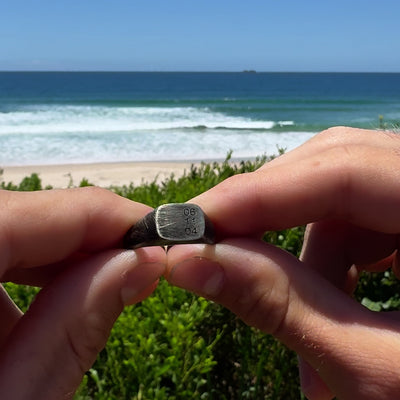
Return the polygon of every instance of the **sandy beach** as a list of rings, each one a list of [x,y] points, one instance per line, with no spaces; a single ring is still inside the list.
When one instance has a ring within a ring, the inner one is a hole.
[[[24,177],[29,176],[33,173],[37,173],[41,179],[43,187],[50,185],[55,188],[65,188],[71,185],[78,186],[82,179],[85,178],[91,183],[97,186],[104,187],[115,185],[121,186],[127,184],[133,183],[138,186],[143,182],[151,182],[155,179],[160,182],[169,177],[172,173],[178,177],[183,175],[184,171],[190,169],[191,162],[140,162],[134,163],[122,162],[120,163],[69,164],[57,165],[8,166],[2,167],[3,173],[0,177],[5,183],[12,182],[18,185]]]

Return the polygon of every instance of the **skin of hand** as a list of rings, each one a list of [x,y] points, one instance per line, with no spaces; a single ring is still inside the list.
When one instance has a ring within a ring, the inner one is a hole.
[[[3,282],[8,281],[43,287],[24,316],[0,285],[0,311],[2,318],[0,329],[0,392],[3,399],[67,399],[72,398],[85,373],[91,366],[100,350],[104,347],[113,324],[125,305],[133,304],[147,297],[156,287],[158,279],[165,271],[166,257],[163,248],[151,248],[134,250],[121,250],[121,239],[129,227],[151,210],[149,207],[136,203],[99,188],[72,189],[23,193],[0,191],[0,271]]]
[[[190,201],[199,204],[214,223],[220,241],[215,245],[195,245],[175,246],[168,251],[167,279],[173,284],[192,291],[227,307],[250,325],[273,335],[299,354],[302,391],[311,400],[330,399],[335,396],[341,399],[397,399],[400,392],[400,314],[396,312],[388,313],[373,313],[351,298],[360,270],[379,271],[392,267],[396,275],[400,275],[398,254],[400,226],[400,137],[392,133],[338,127],[322,132],[300,147],[277,158],[254,172],[233,177]],[[261,234],[268,230],[278,230],[304,224],[308,225],[300,259],[260,240]]]

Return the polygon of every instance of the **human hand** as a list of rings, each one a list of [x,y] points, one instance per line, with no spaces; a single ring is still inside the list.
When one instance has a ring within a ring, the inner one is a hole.
[[[44,287],[24,316],[0,286],[0,296],[0,389],[1,397],[9,399],[71,399],[86,370],[90,368],[98,353],[104,346],[112,326],[125,305],[140,301],[152,292],[165,268],[165,253],[161,247],[126,251],[117,249],[122,237],[129,227],[149,211],[149,207],[122,198],[110,192],[96,188],[21,193],[0,191],[0,272],[2,281],[10,281]]]
[[[302,388],[308,398],[322,400],[336,396],[341,399],[396,399],[400,392],[400,313],[372,313],[349,296],[355,286],[359,270],[383,270],[391,266],[399,277],[398,249],[400,228],[400,137],[390,133],[346,128],[333,128],[318,135],[302,146],[268,163],[256,172],[233,177],[191,201],[200,205],[214,223],[221,240],[216,246],[197,245],[175,246],[168,252],[168,279],[171,283],[213,300],[229,308],[247,323],[275,336],[301,356],[300,369]],[[300,260],[281,250],[258,239],[265,230],[277,230],[309,223]]]

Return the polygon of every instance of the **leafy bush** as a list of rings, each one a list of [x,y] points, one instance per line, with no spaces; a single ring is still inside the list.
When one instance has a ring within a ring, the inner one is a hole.
[[[125,309],[115,325],[107,345],[85,377],[75,397],[77,400],[180,399],[303,399],[299,389],[296,355],[273,338],[247,326],[229,311],[216,304],[169,285],[162,279],[154,295],[139,304]],[[253,161],[231,162],[229,153],[226,160],[220,163],[203,163],[197,167],[193,165],[180,179],[172,175],[160,184],[153,182],[110,188],[116,193],[154,207],[167,202],[184,202],[235,174],[253,171],[271,158],[261,157]],[[356,294],[357,299],[373,309],[398,309],[400,304],[400,285],[389,271],[382,274],[363,275]],[[266,232],[264,240],[298,255],[302,245],[304,226],[277,232]],[[38,289],[7,283],[6,288],[19,306],[25,311]],[[35,173],[17,185],[2,182],[0,187],[12,190],[41,190],[41,181]],[[81,182],[81,186],[91,185],[86,179]]]
[[[4,182],[0,182],[0,189],[12,190],[17,191],[34,191],[43,190],[41,180],[38,175],[37,173],[32,173],[29,177],[25,177],[20,183],[19,185],[16,185],[11,182],[6,183]],[[50,187],[45,188],[50,190]],[[0,174],[1,176],[2,171],[2,169]]]
[[[192,164],[189,170],[184,172],[183,176],[176,178],[173,174],[168,178],[159,184],[155,180],[149,183],[142,183],[139,187],[132,184],[119,187],[112,187],[111,189],[118,194],[124,197],[155,207],[162,204],[174,202],[184,202],[209,189],[229,177],[239,173],[252,172],[274,157],[267,158],[266,156],[258,157],[253,161],[230,162],[232,153],[228,153],[226,159],[220,163],[217,162],[209,163],[202,162],[199,166]]]

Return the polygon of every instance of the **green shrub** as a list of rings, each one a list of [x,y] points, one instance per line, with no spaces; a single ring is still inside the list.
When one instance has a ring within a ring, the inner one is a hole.
[[[111,189],[118,194],[124,197],[155,207],[162,204],[174,202],[184,202],[200,194],[221,182],[227,178],[236,174],[254,171],[264,164],[268,160],[274,157],[267,158],[266,156],[258,157],[253,161],[231,162],[231,153],[228,153],[226,159],[220,163],[216,162],[208,163],[203,162],[199,165],[192,164],[189,170],[184,172],[183,176],[176,178],[174,174],[159,184],[155,180],[149,183],[145,182],[138,186],[132,184],[119,187],[112,187]]]
[[[296,355],[271,337],[247,326],[229,311],[216,304],[169,285],[162,279],[153,295],[139,304],[125,309],[115,325],[107,345],[85,377],[75,397],[77,400],[202,399],[303,399],[299,389]],[[222,163],[202,163],[197,166],[193,165],[182,177],[177,178],[173,175],[159,184],[155,181],[136,186],[132,184],[110,189],[121,195],[154,207],[167,202],[183,202],[205,191],[232,175],[253,171],[272,158],[260,157],[253,161],[232,162],[230,153]],[[398,309],[400,304],[400,286],[391,271],[380,274],[364,274],[356,292],[356,298],[371,309],[388,310]],[[263,239],[298,256],[300,252],[303,239],[304,226],[277,232],[267,232]],[[8,283],[4,285],[21,309],[26,310],[39,289]],[[37,174],[33,174],[18,185],[2,182],[0,187],[12,190],[41,190],[41,183]],[[91,185],[85,178],[79,186]]]
[[[6,183],[4,182],[0,182],[0,189],[12,190],[17,191],[34,191],[43,190],[41,180],[37,173],[32,173],[29,177],[25,177],[20,183],[19,185],[16,185],[11,182]],[[46,187],[46,189],[50,189],[50,187]]]

